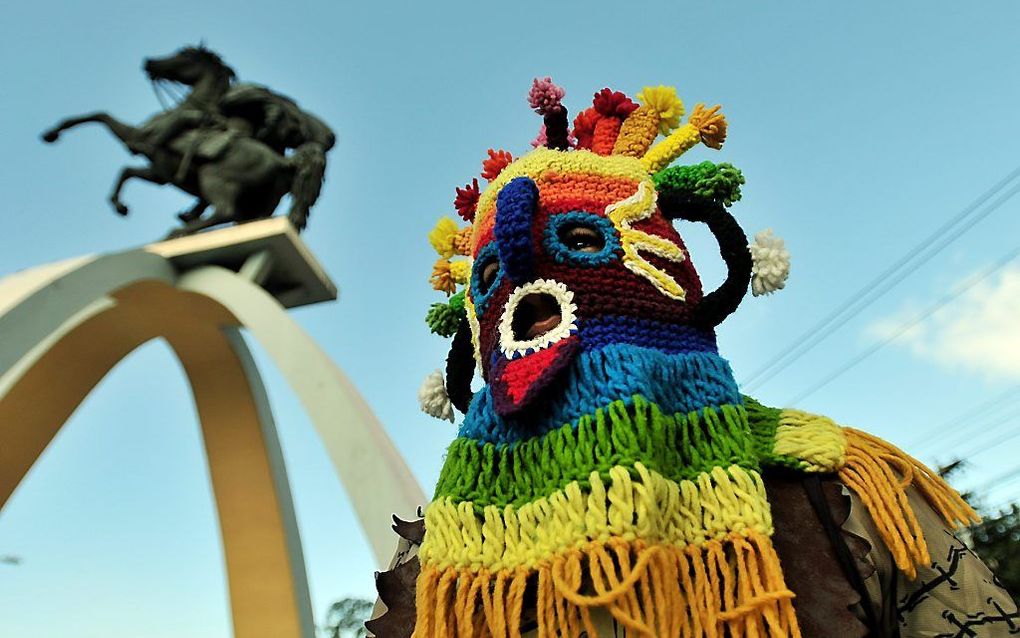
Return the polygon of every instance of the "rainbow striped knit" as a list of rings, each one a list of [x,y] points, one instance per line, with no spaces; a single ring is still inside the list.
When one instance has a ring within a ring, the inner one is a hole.
[[[452,298],[430,310],[428,321],[437,333],[455,335],[445,378],[422,389],[422,406],[436,416],[453,419],[453,405],[465,414],[425,516],[425,538],[421,547],[415,636],[517,636],[533,618],[540,636],[596,636],[590,612],[603,607],[634,636],[798,636],[793,592],[788,589],[771,538],[774,527],[761,473],[771,465],[807,472],[837,472],[845,485],[859,493],[902,570],[927,560],[924,540],[904,498],[904,472],[949,522],[967,522],[974,514],[954,492],[917,462],[881,441],[808,413],[769,409],[742,395],[716,345],[715,327],[736,308],[750,284],[757,294],[781,288],[788,268],[781,243],[765,235],[751,248],[727,208],[739,198],[743,179],[733,166],[708,164],[668,167],[675,158],[700,142],[717,149],[725,139],[726,123],[718,108],[696,107],[687,123],[679,125],[684,109],[673,90],[660,87],[642,91],[640,105],[621,94],[604,89],[568,132],[562,90],[546,80],[535,82],[530,101],[546,122],[535,150],[516,160],[504,151],[490,151],[483,168],[489,186],[458,189],[457,208],[470,227],[443,220],[429,238],[440,253],[432,283]],[[719,242],[729,275],[718,289],[705,293],[681,238],[671,224],[675,218],[706,223]],[[469,383],[477,366],[486,385],[472,394]]]

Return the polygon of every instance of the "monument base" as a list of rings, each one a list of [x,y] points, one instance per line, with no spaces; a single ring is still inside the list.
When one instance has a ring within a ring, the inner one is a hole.
[[[315,633],[299,536],[284,462],[264,387],[241,330],[260,343],[304,405],[334,465],[380,567],[388,563],[392,548],[389,516],[395,513],[407,519],[426,498],[374,414],[341,370],[285,312],[289,308],[335,299],[338,291],[285,217],[275,218],[158,243],[119,253],[79,258],[33,268],[0,280],[0,475],[0,509],[70,415],[108,371],[139,346],[155,338],[165,339],[180,361],[189,380],[200,421],[223,540],[235,636],[239,638],[314,638]],[[363,489],[364,476],[373,476],[371,494]]]
[[[286,309],[337,299],[337,289],[286,217],[272,217],[235,226],[151,244],[145,247],[144,251],[165,257],[180,273],[203,266],[219,266],[238,273],[258,284]]]

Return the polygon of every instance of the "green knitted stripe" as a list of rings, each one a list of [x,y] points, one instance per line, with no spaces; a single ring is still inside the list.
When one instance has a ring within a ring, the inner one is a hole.
[[[685,414],[664,415],[658,406],[638,394],[630,401],[615,401],[607,407],[544,435],[510,446],[499,446],[462,437],[451,443],[434,498],[452,497],[455,501],[471,501],[478,512],[487,505],[523,505],[562,489],[575,480],[584,488],[590,487],[589,476],[597,470],[605,481],[609,481],[609,470],[616,466],[633,467],[636,461],[674,481],[691,479],[715,467],[736,464],[748,469],[760,469],[744,406],[726,405]]]
[[[764,466],[781,466],[796,470],[803,469],[807,464],[797,458],[774,453],[776,434],[782,410],[765,406],[749,396],[744,395],[743,398],[752,437],[757,454]]]

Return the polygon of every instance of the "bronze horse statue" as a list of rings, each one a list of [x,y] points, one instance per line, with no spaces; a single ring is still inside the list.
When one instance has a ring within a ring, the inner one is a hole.
[[[293,100],[259,85],[234,83],[235,72],[216,54],[202,46],[186,47],[167,57],[146,59],[143,68],[157,89],[162,81],[191,87],[184,98],[174,107],[157,114],[139,126],[130,126],[102,111],[66,119],[42,135],[44,142],[55,142],[63,131],[88,122],[103,123],[132,153],[149,159],[148,167],[124,167],[108,199],[118,214],[127,215],[128,208],[119,197],[126,181],[136,177],[162,186],[169,183],[199,198],[189,210],[178,215],[184,225],[171,231],[170,236],[187,235],[218,224],[247,221],[271,216],[285,193],[293,196],[288,218],[300,230],[305,227],[309,211],[319,196],[326,166],[326,154],[335,144],[335,134],[322,120],[300,109]],[[203,216],[211,204],[213,212]]]

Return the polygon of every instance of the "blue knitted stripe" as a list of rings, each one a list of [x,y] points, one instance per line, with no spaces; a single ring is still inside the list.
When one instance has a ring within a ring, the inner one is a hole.
[[[717,354],[708,352],[669,354],[657,350],[625,344],[610,344],[596,350],[585,350],[580,353],[556,388],[551,388],[549,401],[540,401],[537,409],[526,415],[502,418],[495,411],[488,385],[476,393],[459,432],[459,436],[500,444],[507,444],[542,435],[567,423],[575,423],[582,415],[591,414],[617,400],[629,401],[636,394],[659,406],[664,413],[689,413],[708,407],[743,404],[728,362]]]
[[[686,325],[671,324],[633,317],[608,315],[577,320],[580,339],[586,349],[593,350],[615,343],[628,344],[645,348],[652,348],[668,353],[701,352],[718,353],[715,334]]]

